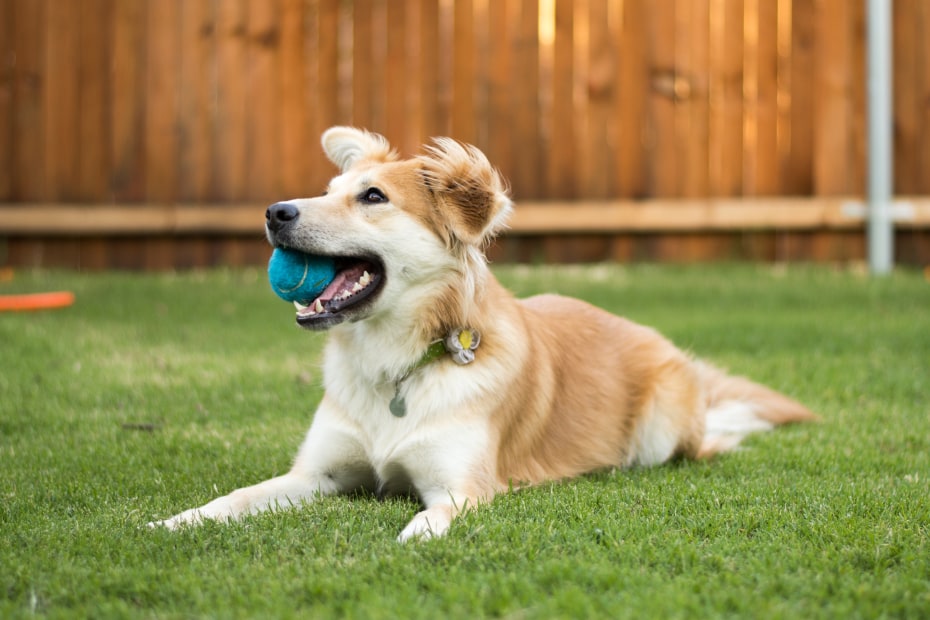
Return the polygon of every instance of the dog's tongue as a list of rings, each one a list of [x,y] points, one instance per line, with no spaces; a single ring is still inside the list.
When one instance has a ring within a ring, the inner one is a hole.
[[[351,266],[339,272],[318,297],[321,302],[325,302],[333,300],[342,300],[358,292],[363,289],[369,284],[371,279],[372,265],[366,262],[351,265]]]
[[[338,312],[355,302],[355,297],[359,295],[375,282],[377,275],[374,267],[370,262],[362,261],[351,265],[339,271],[319,296],[308,305],[295,304],[298,309],[298,315],[305,318],[326,312],[331,313]]]

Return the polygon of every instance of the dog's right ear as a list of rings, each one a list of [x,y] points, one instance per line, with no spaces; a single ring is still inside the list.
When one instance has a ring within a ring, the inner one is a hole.
[[[479,247],[487,244],[505,227],[512,211],[512,204],[504,181],[480,150],[473,146],[461,144],[449,138],[434,138],[434,145],[426,148],[427,153],[418,157],[426,186],[444,207],[442,211],[449,229],[455,238],[469,245]]]
[[[336,126],[324,131],[321,141],[324,151],[328,157],[343,173],[360,161],[367,160],[379,163],[383,163],[396,160],[397,156],[386,139],[381,135],[350,127]]]

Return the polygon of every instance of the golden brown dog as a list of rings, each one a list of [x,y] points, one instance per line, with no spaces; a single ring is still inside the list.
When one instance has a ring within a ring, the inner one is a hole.
[[[814,417],[804,406],[763,386],[724,373],[683,353],[658,333],[577,300],[549,294],[518,301],[497,282],[487,267],[483,249],[506,224],[512,206],[499,176],[479,150],[442,137],[420,157],[401,161],[382,137],[355,129],[335,126],[322,136],[325,152],[341,171],[321,197],[277,203],[267,210],[267,234],[272,245],[337,258],[338,275],[315,301],[298,308],[297,323],[311,330],[329,330],[324,369],[325,394],[290,472],[225,496],[159,523],[171,527],[204,519],[229,518],[365,487],[381,493],[414,492],[425,505],[400,534],[400,540],[444,534],[456,514],[507,489],[575,476],[603,468],[661,464],[676,455],[699,459],[734,447],[747,433]]]

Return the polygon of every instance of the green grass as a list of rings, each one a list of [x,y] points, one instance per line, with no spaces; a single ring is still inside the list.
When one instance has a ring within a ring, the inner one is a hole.
[[[319,399],[321,337],[293,328],[292,311],[272,295],[260,270],[177,275],[22,273],[0,293],[68,288],[78,296],[72,309],[30,314],[0,314],[0,617],[459,617],[832,618],[928,617],[930,604],[930,282],[908,270],[875,282],[849,271],[818,267],[696,266],[695,267],[497,268],[502,280],[521,295],[547,290],[575,295],[654,327],[696,354],[790,393],[821,413],[824,421],[751,438],[743,450],[708,463],[681,462],[657,468],[599,474],[503,496],[457,521],[445,539],[401,546],[393,540],[418,507],[409,500],[379,501],[369,496],[330,499],[296,510],[176,532],[145,529],[144,524],[286,470]]]

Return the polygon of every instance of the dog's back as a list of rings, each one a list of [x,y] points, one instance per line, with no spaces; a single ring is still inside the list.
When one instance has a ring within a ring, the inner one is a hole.
[[[519,301],[531,351],[514,389],[526,395],[515,408],[498,413],[493,419],[502,434],[498,467],[500,476],[514,482],[565,478],[601,468],[659,464],[676,455],[701,459],[734,447],[748,432],[767,430],[778,424],[813,419],[813,414],[797,402],[746,379],[731,376],[682,352],[657,332],[578,300],[554,295],[543,295]]]

